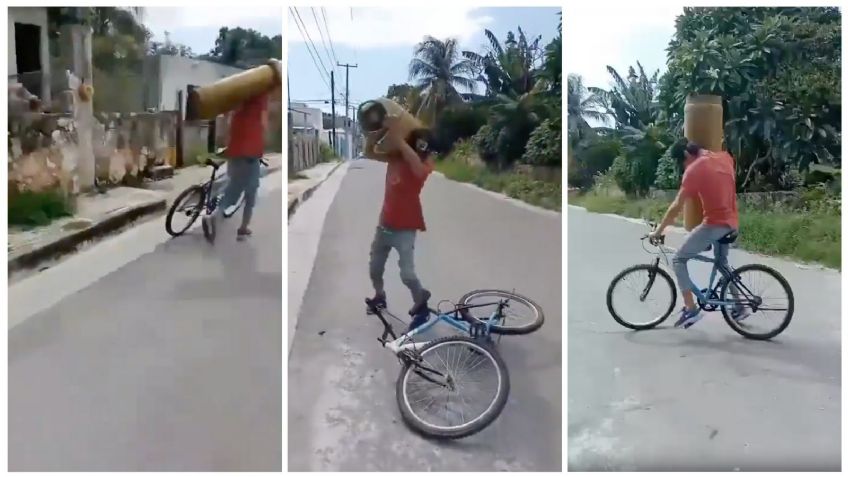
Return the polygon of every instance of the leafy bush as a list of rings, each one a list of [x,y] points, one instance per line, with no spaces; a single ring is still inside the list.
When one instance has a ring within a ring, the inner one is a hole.
[[[325,143],[321,142],[319,151],[322,162],[328,162],[334,160],[338,157],[331,147]]]
[[[542,124],[533,131],[527,144],[525,152],[522,158],[523,162],[536,165],[557,166],[561,166],[562,158],[562,135],[561,118],[543,120]]]
[[[621,141],[614,137],[608,136],[596,136],[577,145],[572,155],[572,163],[570,167],[568,180],[570,185],[584,189],[591,187],[594,177],[600,173],[604,173],[609,170],[613,163],[614,159],[623,153]]]
[[[35,192],[25,191],[13,195],[10,199],[8,207],[8,221],[11,225],[34,226],[43,226],[49,224],[53,219],[72,215],[72,208],[70,202],[58,191]]]
[[[681,179],[681,172],[678,167],[676,161],[672,156],[672,149],[670,146],[660,158],[658,162],[655,177],[655,185],[658,189],[667,190],[675,189],[679,188]]]
[[[452,149],[458,140],[469,138],[475,135],[487,122],[487,107],[480,105],[466,105],[462,105],[448,108],[444,110],[439,118],[434,131],[442,150],[448,151]]]
[[[497,139],[497,131],[494,130],[491,125],[486,124],[480,128],[476,134],[471,138],[481,158],[487,162],[493,161],[497,155],[496,143]]]

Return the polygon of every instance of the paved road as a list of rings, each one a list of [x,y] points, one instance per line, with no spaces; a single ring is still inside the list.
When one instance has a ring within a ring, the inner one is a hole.
[[[282,467],[281,361],[282,213],[281,173],[262,180],[266,193],[260,196],[254,218],[254,237],[249,242],[235,242],[235,223],[228,222],[219,229],[219,240],[214,248],[204,242],[198,226],[183,237],[167,241],[162,219],[136,227],[10,289],[11,307],[28,305],[24,288],[43,286],[42,294],[57,293],[84,280],[97,280],[45,310],[27,318],[9,330],[9,470],[17,471],[280,471]],[[106,263],[118,259],[127,262],[101,277],[89,276]],[[276,181],[276,189],[267,190],[267,181]]]
[[[796,300],[795,317],[787,330],[771,342],[753,342],[740,337],[727,326],[718,311],[710,314],[689,330],[670,330],[671,322],[654,331],[632,332],[617,325],[606,310],[605,293],[612,277],[627,266],[649,260],[638,241],[646,226],[570,207],[568,235],[568,427],[568,470],[710,470],[721,471],[840,470],[841,446],[840,274],[833,271],[801,268],[786,261],[752,255],[733,249],[729,259],[735,264],[761,262],[778,269],[792,285]],[[693,264],[693,279],[703,284],[709,271],[704,264]],[[676,247],[681,243],[682,234],[672,234],[669,245]]]
[[[504,338],[499,348],[510,370],[512,393],[503,414],[486,430],[464,440],[446,443],[426,441],[411,432],[402,424],[395,400],[395,382],[399,369],[398,361],[375,341],[382,329],[375,318],[364,315],[363,298],[371,292],[367,272],[368,252],[382,198],[385,166],[364,159],[352,162],[328,211],[312,273],[299,314],[289,363],[288,438],[289,471],[484,471],[499,470],[558,471],[562,469],[561,215],[522,208],[477,190],[433,175],[423,191],[424,209],[429,231],[419,236],[415,262],[420,277],[438,299],[457,299],[467,290],[490,287],[513,288],[536,299],[545,311],[547,320],[542,330],[529,336]],[[411,299],[399,280],[395,253],[391,255],[386,272],[390,309],[406,310]],[[308,212],[309,201],[294,216]],[[302,251],[289,249],[290,257]]]

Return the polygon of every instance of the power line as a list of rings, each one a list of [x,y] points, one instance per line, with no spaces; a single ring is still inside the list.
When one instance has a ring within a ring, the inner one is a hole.
[[[309,35],[303,22],[296,8],[289,7],[290,12],[294,13],[297,18],[295,18],[295,22],[305,42],[307,49],[312,57],[313,62],[321,75],[322,80],[329,89],[330,86],[327,82],[326,76],[329,76],[329,72],[318,54],[318,51]],[[313,51],[308,48],[310,43],[315,52],[314,56],[312,52]],[[302,23],[303,28],[300,27]],[[300,25],[298,22],[300,19]],[[316,59],[316,54],[318,58]]]
[[[325,8],[321,6],[322,16],[324,20],[325,28],[327,32],[329,41],[333,56],[333,58],[338,64],[338,60],[334,49],[334,45],[331,36],[325,12]]]
[[[313,17],[324,47],[324,51],[330,64],[333,65],[333,58],[330,57],[330,52],[328,48],[320,25],[315,11],[314,7],[310,7]],[[329,36],[329,30],[328,33]]]

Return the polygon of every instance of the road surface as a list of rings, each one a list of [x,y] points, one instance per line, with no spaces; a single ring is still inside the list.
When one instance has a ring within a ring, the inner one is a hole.
[[[787,329],[771,342],[755,342],[742,338],[726,325],[720,312],[711,313],[689,330],[673,330],[674,316],[654,331],[633,332],[615,323],[606,308],[605,296],[610,280],[626,266],[650,261],[637,239],[647,231],[646,226],[572,207],[569,211],[568,244],[568,470],[715,471],[811,471],[840,469],[841,433],[840,273],[801,266],[782,260],[752,255],[734,248],[729,255],[732,265],[757,262],[777,268],[791,284],[795,297],[795,316]],[[708,266],[699,263],[690,265],[695,283],[707,282]],[[668,244],[678,248],[684,235],[672,233]]]
[[[362,159],[337,172],[345,177],[329,180],[294,216],[290,225],[290,258],[300,256],[304,251],[291,249],[292,230],[299,229],[298,220],[324,220],[317,255],[300,309],[289,362],[288,455],[290,471],[561,471],[562,463],[561,215],[520,206],[434,174],[429,178],[422,196],[428,231],[420,235],[416,244],[416,269],[425,286],[433,292],[434,304],[441,299],[458,299],[464,292],[480,288],[512,288],[535,299],[543,307],[547,320],[541,330],[529,336],[505,337],[499,348],[510,372],[512,391],[503,414],[487,429],[464,440],[443,443],[425,440],[404,427],[395,400],[395,382],[400,368],[397,360],[375,340],[383,330],[376,318],[365,316],[363,298],[372,292],[368,275],[369,248],[382,201],[385,165]],[[400,280],[394,251],[386,267],[386,283],[390,307],[401,313],[409,308],[411,299]],[[308,206],[327,200],[326,219]],[[324,196],[331,187],[339,187],[334,201]]]
[[[17,324],[9,330],[9,469],[13,471],[276,471],[282,470],[282,339],[282,210],[281,173],[265,177],[253,221],[254,236],[247,242],[235,242],[236,217],[220,226],[218,241],[213,248],[203,240],[199,225],[180,238],[168,239],[164,229],[164,218],[135,227],[10,288],[10,307],[17,310]],[[56,302],[28,317],[19,310],[38,310],[37,296]]]

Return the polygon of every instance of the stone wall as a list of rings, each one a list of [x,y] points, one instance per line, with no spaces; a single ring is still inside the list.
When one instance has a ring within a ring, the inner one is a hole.
[[[101,184],[122,184],[133,185],[141,182],[150,168],[161,165],[176,166],[176,133],[177,111],[163,111],[152,113],[100,113],[96,115],[97,121],[94,128],[93,137],[96,176]]]
[[[288,171],[290,175],[312,167],[316,164],[321,161],[320,142],[317,131],[310,129],[304,130],[297,130],[290,135],[288,146]]]
[[[79,191],[77,168],[78,142],[78,133],[71,114],[52,114],[32,113],[9,121],[8,150],[8,182],[10,194],[27,191],[61,190],[68,194],[73,194]]]

